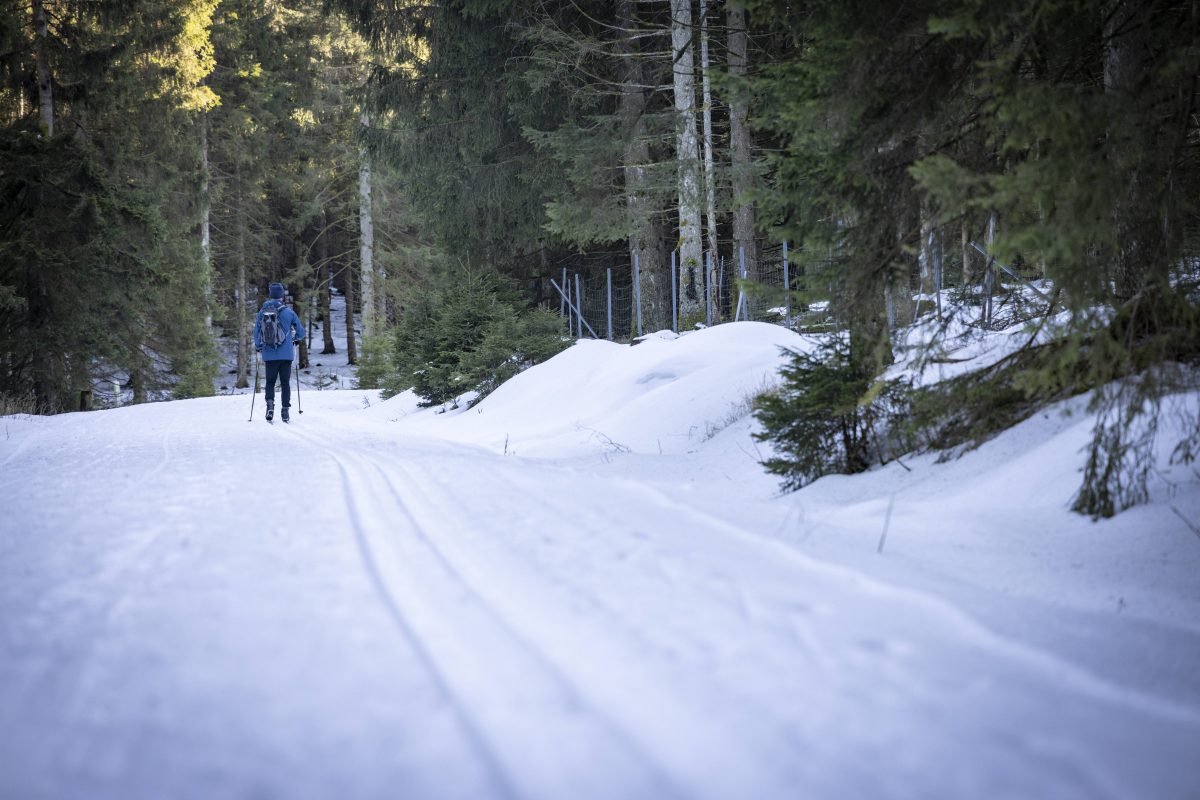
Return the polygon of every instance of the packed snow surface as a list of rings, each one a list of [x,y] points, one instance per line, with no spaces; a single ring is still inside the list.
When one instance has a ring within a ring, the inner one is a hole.
[[[0,798],[1193,798],[1200,786],[1200,479],[1162,456],[1149,504],[1097,524],[1068,512],[1090,426],[1083,399],[1047,411],[953,462],[922,455],[857,476],[832,476],[785,497],[758,465],[766,446],[753,440],[748,398],[772,384],[782,347],[811,344],[775,326],[740,322],[682,336],[652,336],[633,347],[586,340],[511,381],[473,408],[420,409],[409,394],[381,402],[375,392],[302,390],[292,425],[262,421],[262,396],[237,395],[68,415],[0,418]]]

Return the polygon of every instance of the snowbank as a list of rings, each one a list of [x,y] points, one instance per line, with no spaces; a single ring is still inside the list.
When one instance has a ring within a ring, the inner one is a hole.
[[[412,431],[526,456],[563,457],[599,452],[678,453],[692,449],[749,411],[749,399],[775,383],[777,370],[784,359],[780,348],[805,348],[810,341],[778,326],[753,322],[720,325],[678,337],[650,335],[634,346],[585,339],[546,362],[511,379],[469,411],[450,415],[412,414],[398,420],[400,431]],[[396,405],[402,409],[409,400],[400,397]]]

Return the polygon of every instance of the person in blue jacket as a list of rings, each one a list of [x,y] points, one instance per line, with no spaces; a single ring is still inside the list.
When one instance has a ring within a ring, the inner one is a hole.
[[[283,302],[285,290],[282,284],[272,283],[269,288],[269,298],[257,314],[254,330],[254,341],[256,349],[261,354],[266,366],[266,421],[273,420],[276,379],[280,379],[282,399],[281,420],[289,422],[290,394],[290,375],[293,358],[293,341],[298,342],[304,339],[306,332],[297,314]],[[278,345],[264,348],[263,329],[264,313],[275,311],[285,334]]]

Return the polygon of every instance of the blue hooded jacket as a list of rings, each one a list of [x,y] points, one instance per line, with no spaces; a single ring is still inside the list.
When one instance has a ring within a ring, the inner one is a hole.
[[[302,340],[306,335],[306,331],[298,316],[280,300],[274,299],[268,299],[257,314],[253,335],[255,347],[262,352],[263,361],[279,360],[292,361],[294,357],[292,340]],[[284,342],[279,346],[272,348],[264,348],[262,337],[262,328],[263,312],[273,309],[282,309],[279,313],[279,320],[285,332]]]

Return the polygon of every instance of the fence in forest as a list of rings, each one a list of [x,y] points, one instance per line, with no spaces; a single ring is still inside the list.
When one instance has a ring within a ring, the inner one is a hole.
[[[736,263],[731,265],[723,256],[714,264],[706,257],[706,269],[700,271],[703,281],[700,304],[703,309],[702,319],[684,320],[684,324],[708,326],[738,320],[753,320],[791,324],[796,313],[808,308],[794,301],[804,277],[789,263],[786,244],[765,252],[764,257],[748,264],[742,251]],[[564,270],[550,282],[557,296],[566,328],[572,336],[625,340],[645,335],[650,322],[638,290],[640,267],[636,254],[630,268],[616,271],[610,267],[602,275]],[[671,331],[680,331],[680,294],[684,287],[676,255],[673,251],[670,266]]]
[[[788,244],[764,248],[760,258],[749,264],[740,248],[736,264],[722,257],[714,265],[706,255],[701,302],[704,318],[683,321],[687,327],[709,326],[739,320],[764,321],[812,330],[832,327],[834,323],[826,314],[827,302],[807,304],[805,298],[830,295],[833,288],[812,286],[813,282],[828,280],[834,260],[832,251],[818,271],[825,277],[810,274],[789,259]],[[552,283],[568,333],[577,338],[625,340],[645,335],[648,323],[638,291],[640,266],[635,255],[631,269],[606,269],[604,274],[563,271]],[[980,313],[979,324],[990,327],[994,321],[993,299],[1002,289],[1002,279],[1021,284],[1038,299],[1049,303],[1049,298],[1026,277],[987,253],[983,246],[971,240],[970,247],[980,254],[983,266],[962,289],[963,294],[975,294]],[[915,319],[925,302],[925,310],[941,309],[945,278],[945,246],[936,233],[931,233],[922,257],[929,260],[919,272],[929,278],[930,286],[924,285],[924,276],[908,309]],[[675,252],[670,263],[671,330],[678,333],[681,325],[679,313],[682,282]],[[899,318],[893,292],[888,292],[888,322],[890,329],[906,323]]]

